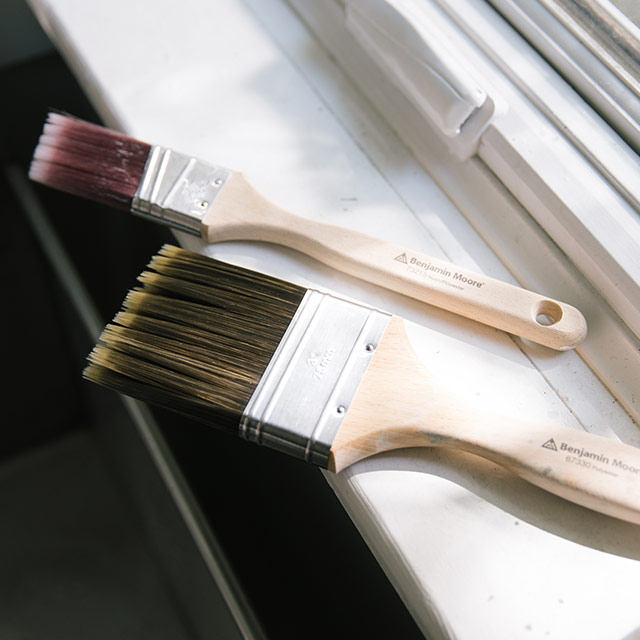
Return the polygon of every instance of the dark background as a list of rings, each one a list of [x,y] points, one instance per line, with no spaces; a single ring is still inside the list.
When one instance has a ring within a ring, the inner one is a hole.
[[[100,121],[60,56],[52,49],[24,4],[11,1],[0,10],[0,84],[2,91],[0,129],[0,196],[5,236],[3,258],[4,286],[2,360],[4,365],[2,437],[0,441],[0,638],[201,638],[207,628],[218,638],[234,637],[224,607],[216,609],[215,595],[207,596],[206,573],[182,528],[181,519],[166,502],[146,449],[118,396],[82,381],[81,372],[93,341],[70,298],[67,283],[61,282],[29,224],[23,205],[5,172],[11,166],[25,176],[48,108],[60,109],[89,120]],[[162,433],[251,607],[268,638],[421,638],[408,613],[319,471],[308,465],[166,413],[154,412]],[[104,322],[109,320],[152,254],[173,236],[162,227],[29,183],[57,236]]]

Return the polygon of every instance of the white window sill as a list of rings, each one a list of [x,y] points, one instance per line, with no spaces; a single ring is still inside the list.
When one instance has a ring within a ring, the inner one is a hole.
[[[143,0],[88,3],[84,0],[31,0],[32,5],[69,61],[104,120],[130,133],[245,172],[261,192],[284,208],[308,216],[359,229],[414,248],[565,299],[583,298],[589,288],[478,159],[454,162],[435,137],[412,154],[285,4],[278,0],[163,1],[150,3]],[[635,593],[640,572],[637,528],[558,500],[472,455],[424,449],[377,456],[328,479],[426,635],[432,638],[493,638],[542,637],[623,638],[640,627]],[[611,361],[605,375],[618,375],[616,396],[637,390],[638,374],[624,369],[625,348],[608,353],[607,329],[616,323],[592,301],[584,312],[596,321],[582,351],[559,353],[519,343],[503,334],[342,276],[296,254],[266,246],[235,244],[207,246],[179,235],[183,245],[307,285],[325,288],[377,305],[412,320],[411,336],[418,352],[437,379],[516,416],[523,413],[612,436],[640,446],[640,433],[630,416],[583,360]],[[491,230],[491,247],[480,237]],[[365,62],[353,51],[354,65]]]
[[[566,90],[558,79],[547,83],[556,111],[551,125],[503,75],[464,38],[448,33],[462,54],[475,52],[473,60],[481,82],[511,104],[506,117],[497,117],[484,132],[476,156],[461,162],[450,150],[450,142],[437,132],[377,67],[346,28],[344,2],[333,0],[318,3],[307,0],[291,0],[299,14],[418,159],[521,285],[567,301],[584,311],[589,324],[590,337],[579,350],[581,355],[635,420],[640,421],[636,392],[640,383],[640,307],[640,275],[637,249],[640,245],[640,217],[566,140],[554,134],[553,124],[572,131],[572,139],[581,135],[600,150],[621,145],[581,104],[573,109],[583,115],[570,120]],[[471,8],[467,14],[455,15],[468,29],[470,25],[488,35],[489,41],[496,43],[498,53],[516,64],[533,87],[552,75],[543,65],[539,68],[528,61],[510,32],[503,36],[481,1],[465,0],[450,6]],[[637,192],[638,159],[624,150],[617,166],[627,191]],[[491,173],[500,174],[509,192]],[[555,238],[555,243],[546,238],[545,230]],[[602,162],[616,162],[616,157],[606,158]],[[606,211],[609,217],[604,222],[602,212]],[[582,274],[573,265],[579,264]]]

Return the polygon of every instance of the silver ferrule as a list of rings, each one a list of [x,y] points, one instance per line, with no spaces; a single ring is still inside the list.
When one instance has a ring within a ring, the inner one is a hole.
[[[389,314],[309,289],[306,294],[244,411],[240,426],[240,435],[246,439],[268,446],[323,467],[327,467],[332,444],[391,317]]]
[[[150,151],[140,183],[132,201],[131,211],[136,214],[197,235],[201,235],[201,227],[204,217],[232,172],[224,168],[207,164],[196,158],[178,153],[168,148],[154,145]]]

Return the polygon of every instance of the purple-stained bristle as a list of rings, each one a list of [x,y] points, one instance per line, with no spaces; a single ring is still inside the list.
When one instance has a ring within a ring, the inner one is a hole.
[[[142,177],[151,145],[126,136],[118,132],[72,117],[52,112],[48,116],[34,154],[29,173],[30,179],[68,193],[96,201],[119,209],[130,210],[131,203]]]

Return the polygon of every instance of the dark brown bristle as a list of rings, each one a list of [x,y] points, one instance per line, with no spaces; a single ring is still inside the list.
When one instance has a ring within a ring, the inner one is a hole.
[[[48,116],[34,154],[29,173],[30,179],[68,193],[99,202],[119,209],[130,210],[131,203],[142,177],[151,145],[128,137],[112,130],[73,117],[51,112]]]
[[[306,290],[302,287],[171,246],[165,245],[139,278],[142,287],[129,292],[123,304],[123,309],[105,329],[91,354],[84,375],[88,380],[152,404],[161,406],[222,429],[236,431],[243,411],[300,304]]]

